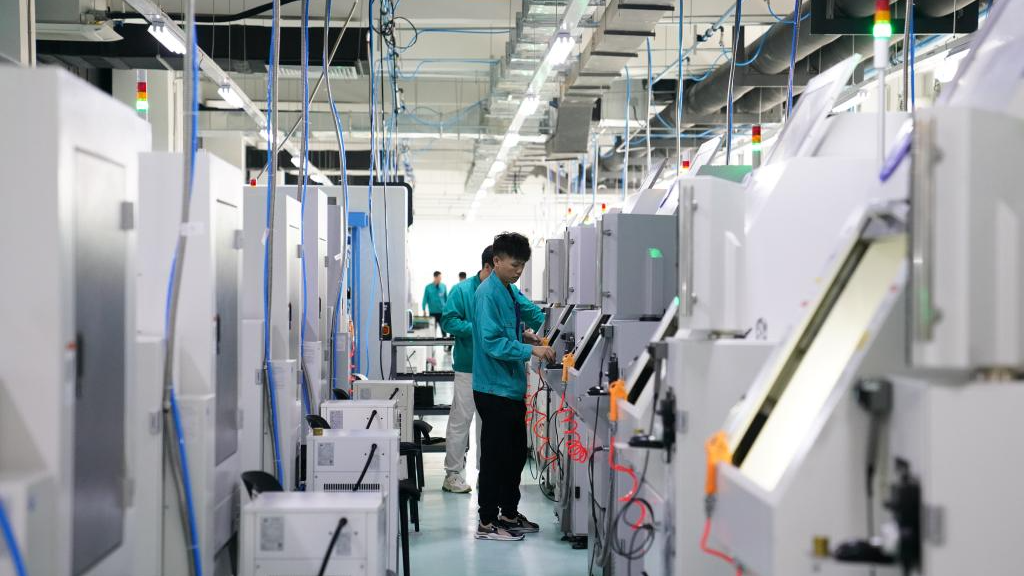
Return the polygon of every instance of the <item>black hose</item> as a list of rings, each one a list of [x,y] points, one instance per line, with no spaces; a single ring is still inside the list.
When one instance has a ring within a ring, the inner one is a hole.
[[[328,547],[325,552],[320,568],[318,572],[318,576],[324,576],[325,572],[330,560],[331,555],[342,530],[347,524],[347,518],[343,517],[339,519],[339,520]]]
[[[225,23],[234,22],[254,17],[269,11],[273,8],[273,1],[233,14],[226,15],[210,14],[195,15],[195,21],[198,23]],[[128,12],[121,12],[107,11],[106,16],[111,19],[118,19],[137,18],[144,17],[139,13],[134,11]],[[168,13],[167,16],[172,20],[178,21],[184,19],[184,15],[177,13]],[[299,0],[280,0],[280,6],[282,6],[296,2]]]
[[[365,429],[370,429],[374,419],[377,416],[378,412],[376,409],[371,412],[366,424]]]
[[[366,474],[374,456],[376,452],[378,445],[375,443],[371,445],[371,449],[363,468],[357,481],[352,491],[357,493],[361,487]]]

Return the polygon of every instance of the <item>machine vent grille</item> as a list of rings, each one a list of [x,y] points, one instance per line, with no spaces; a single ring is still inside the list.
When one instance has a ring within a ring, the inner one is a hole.
[[[331,492],[338,491],[344,492],[345,491],[352,492],[356,485],[353,483],[325,483],[323,489],[325,491]],[[379,492],[382,486],[378,483],[364,483],[360,487],[359,492]]]

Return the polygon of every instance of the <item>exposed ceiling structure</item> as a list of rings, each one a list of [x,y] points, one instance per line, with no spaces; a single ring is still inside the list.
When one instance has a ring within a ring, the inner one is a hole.
[[[397,83],[401,109],[394,126],[403,162],[424,183],[416,198],[418,212],[448,218],[467,213],[482,186],[495,194],[523,194],[543,188],[555,159],[584,162],[589,168],[576,188],[617,187],[628,142],[646,140],[630,157],[629,181],[641,179],[649,158],[674,154],[679,54],[684,55],[682,145],[689,148],[725,128],[735,0],[689,0],[683,4],[683,27],[679,31],[679,1],[660,0],[632,3],[628,0],[401,0],[397,3],[394,34],[399,50],[392,75],[382,60],[368,58],[371,2],[334,1],[328,42],[333,44],[351,10],[352,18],[328,71],[350,155],[370,150],[370,79],[376,73],[385,111],[392,108],[391,82]],[[789,0],[747,0],[741,4],[743,29],[737,61],[746,63],[733,78],[734,121],[741,124],[780,122],[786,97],[782,78],[790,65],[793,3]],[[41,41],[39,61],[79,67],[181,69],[181,57],[166,50],[146,31],[147,23],[119,2],[36,0],[40,21],[105,23],[123,39],[110,42]],[[270,16],[264,0],[196,0],[200,45],[260,109],[265,110]],[[854,52],[868,54],[871,37],[811,33],[821,16],[813,8],[852,20],[872,14],[874,0],[807,0],[802,4],[796,56],[796,91],[812,75]],[[299,72],[302,1],[283,0],[279,98],[280,125],[290,128],[300,116],[303,90]],[[254,121],[242,111],[225,109],[216,83],[204,78],[201,88],[200,134],[245,133],[254,147],[265,146]],[[338,149],[326,90],[319,90],[310,108],[310,149]],[[316,79],[322,67],[324,1],[310,3],[310,76]],[[923,17],[971,19],[963,0],[915,0]],[[564,64],[543,69],[559,33],[571,37],[572,47]],[[590,179],[595,147],[601,153],[597,181]],[[535,112],[523,113],[523,104],[529,95],[538,101]],[[175,1],[159,6],[171,15],[182,7]],[[509,151],[510,124],[518,137]],[[894,15],[905,9],[902,0],[893,6]],[[569,191],[567,174],[557,191]],[[337,174],[337,161],[323,173]]]

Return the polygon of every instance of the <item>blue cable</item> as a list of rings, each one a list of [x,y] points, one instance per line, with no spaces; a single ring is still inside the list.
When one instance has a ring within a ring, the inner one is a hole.
[[[187,451],[183,434],[183,428],[172,383],[168,396],[170,404],[172,420],[177,438],[188,527],[189,536],[187,544],[196,576],[203,574],[199,541],[199,534],[196,524],[195,506],[192,494],[190,474],[187,459]],[[192,88],[190,96],[191,132],[187,161],[190,167],[187,188],[186,201],[190,202],[193,194],[195,181],[195,167],[198,144],[198,111],[199,57],[193,57],[193,64],[190,72],[192,76]],[[172,258],[165,302],[165,339],[169,337],[171,317],[171,309],[174,281],[178,273],[177,264],[177,254],[180,247],[181,238],[179,234]],[[199,54],[194,23],[191,32],[193,40],[191,47],[194,54]]]
[[[302,269],[301,283],[302,287],[302,304],[300,328],[300,347],[299,351],[300,367],[304,366],[304,348],[307,321],[308,317],[308,303],[305,236],[305,217],[307,193],[308,166],[309,122],[309,83],[308,79],[309,59],[308,17],[309,7],[309,0],[304,0],[302,19],[302,27],[304,40],[301,57],[301,71],[303,90],[303,100],[304,104],[302,112],[303,130],[302,134],[303,142],[303,157],[301,161],[300,234],[300,265]],[[312,399],[310,397],[306,371],[300,368],[301,394],[305,414],[311,414]]]
[[[677,92],[676,105],[675,126],[666,126],[674,130],[678,130],[678,127],[681,126],[683,110],[683,84],[685,80],[684,71],[683,46],[683,26],[684,0],[679,0],[679,15],[677,29],[677,65],[678,69],[677,80]],[[678,165],[675,170],[679,170]]]
[[[914,14],[914,10],[910,10],[909,19],[909,48],[910,84],[910,110],[912,114],[916,109],[916,84],[915,75],[916,53],[916,48],[914,40],[915,27]]]
[[[794,0],[794,17],[792,20],[792,28],[793,30],[791,44],[791,51],[789,71],[787,87],[787,104],[786,113],[788,118],[792,111],[793,89],[796,59],[798,34],[798,25],[801,20],[800,15],[800,0]]]
[[[332,362],[331,389],[337,389],[337,330],[341,320],[342,289],[345,285],[345,280],[347,276],[347,269],[341,269],[334,311],[334,333],[331,338],[331,354]],[[339,136],[340,155],[341,182],[344,199],[344,207],[348,207],[349,192],[347,178],[347,160],[343,126],[334,99],[329,97],[329,103]],[[344,213],[342,225],[342,248],[347,250],[347,232],[349,224],[347,220],[348,215]],[[325,10],[327,21],[328,30],[332,6],[332,0],[327,0]]]
[[[2,500],[0,500],[0,530],[3,534],[4,542],[9,553],[16,576],[27,576],[28,573],[19,547],[15,537],[14,531],[8,517]]]
[[[202,565],[200,559],[200,549],[198,541],[199,533],[196,524],[194,509],[194,502],[190,480],[190,474],[187,461],[185,440],[184,439],[180,414],[175,394],[172,389],[170,396],[170,401],[173,420],[178,444],[182,470],[182,476],[185,492],[185,497],[188,513],[189,528],[192,535],[191,554],[197,576],[203,576]]]
[[[263,293],[264,305],[264,363],[268,379],[272,432],[272,445],[274,457],[276,479],[283,484],[283,470],[280,448],[279,427],[275,379],[273,371],[270,366],[271,358],[271,327],[269,290],[270,244],[265,242],[264,249]],[[268,70],[272,72],[267,74],[267,103],[272,106],[273,69],[275,65],[274,45],[276,38],[276,28],[272,24],[271,29]],[[267,166],[273,166],[272,161],[276,161],[276,125],[271,127],[270,122],[273,112],[268,105],[268,129]],[[276,176],[271,173],[268,177],[266,201],[265,230],[271,231],[273,224],[271,218],[273,199],[270,193],[270,180]],[[272,8],[271,22],[277,22],[278,17],[276,3]],[[275,137],[269,133],[270,128],[274,129]]]
[[[629,128],[631,89],[631,79],[628,65],[625,69],[626,77],[626,84],[625,115],[624,132],[623,141],[627,143],[627,149],[629,145]],[[626,193],[626,185],[628,174],[628,156],[624,156],[622,172],[622,189],[623,199],[625,199]]]

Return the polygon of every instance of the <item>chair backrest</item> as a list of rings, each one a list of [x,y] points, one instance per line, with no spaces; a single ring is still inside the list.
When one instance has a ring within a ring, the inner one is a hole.
[[[317,414],[307,414],[305,417],[306,421],[310,428],[317,429],[315,428],[324,429],[330,429],[331,426],[327,420],[321,416]]]
[[[334,388],[332,391],[332,395],[334,400],[347,400],[351,399],[350,395],[343,389],[338,388]]]
[[[280,483],[273,475],[261,470],[255,470],[242,473],[241,478],[250,498],[254,498],[264,492],[281,492],[283,489]]]

